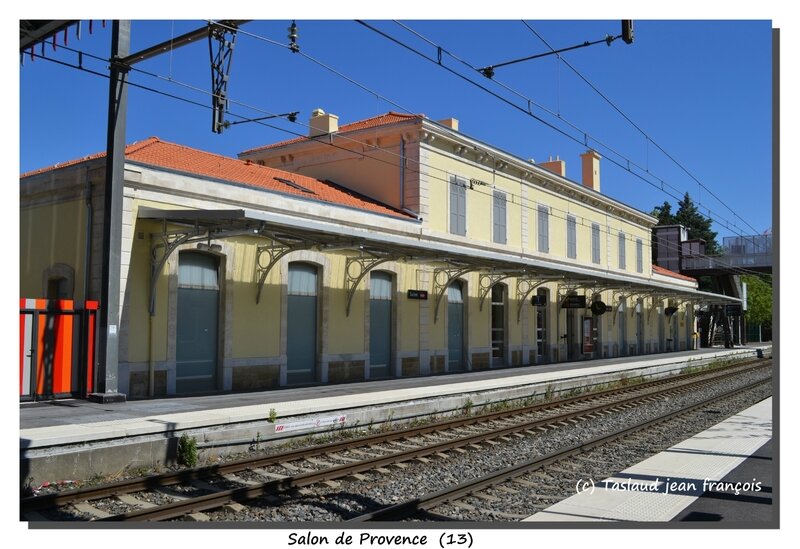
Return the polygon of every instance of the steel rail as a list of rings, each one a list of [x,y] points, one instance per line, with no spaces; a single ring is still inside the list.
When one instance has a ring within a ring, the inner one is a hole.
[[[421,511],[426,511],[448,502],[468,496],[492,486],[497,485],[532,471],[540,469],[569,457],[584,453],[597,447],[678,417],[755,388],[772,381],[768,378],[705,400],[702,402],[683,409],[668,413],[641,424],[636,425],[571,446],[486,475],[431,494],[386,507],[351,519],[345,522],[394,521],[410,517]]]
[[[355,463],[350,463],[270,481],[257,485],[225,490],[171,503],[154,508],[136,510],[120,515],[99,519],[103,521],[123,521],[166,520],[219,507],[230,502],[242,502],[264,495],[287,491],[376,469],[422,457],[428,456],[506,436],[554,425],[580,417],[589,416],[627,406],[662,395],[688,391],[702,385],[714,383],[733,374],[729,374],[709,379],[705,379],[675,387],[668,388],[661,392],[634,396],[630,398],[531,422],[517,424],[495,430],[479,433],[372,458]]]
[[[21,499],[21,513],[62,506],[74,501],[89,501],[116,495],[184,483],[213,476],[233,473],[252,468],[261,467],[372,445],[458,428],[478,423],[511,418],[545,410],[555,409],[582,402],[591,401],[646,390],[706,376],[711,380],[723,379],[748,370],[766,367],[771,363],[771,359],[758,359],[724,367],[657,379],[652,381],[533,404],[525,407],[453,419],[447,419],[420,426],[303,448],[266,456],[258,456],[232,462],[124,480],[96,487],[82,488],[38,496],[29,496]]]

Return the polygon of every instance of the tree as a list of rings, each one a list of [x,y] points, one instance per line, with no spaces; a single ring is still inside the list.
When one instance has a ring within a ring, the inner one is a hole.
[[[749,275],[741,276],[741,281],[747,284],[747,306],[746,317],[749,324],[754,325],[760,325],[771,330],[772,318],[772,309],[773,295],[771,281],[771,277],[762,277]]]
[[[703,239],[706,243],[706,255],[712,256],[721,254],[721,250],[716,240],[717,233],[711,230],[712,220],[701,214],[687,191],[682,200],[678,202],[678,209],[673,218],[673,223],[683,225],[687,229],[689,239]]]
[[[650,215],[658,219],[657,225],[662,226],[671,225],[676,224],[675,216],[671,213],[672,205],[668,201],[664,201],[662,205],[654,208]]]

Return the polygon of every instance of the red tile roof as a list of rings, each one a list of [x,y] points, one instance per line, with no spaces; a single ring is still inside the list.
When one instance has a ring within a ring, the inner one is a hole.
[[[125,151],[126,160],[157,167],[213,178],[313,200],[406,219],[414,219],[411,215],[328,181],[321,180],[268,167],[163,141],[156,137],[151,138],[128,145]],[[88,161],[105,157],[105,153],[99,153],[22,174],[23,178]]]
[[[679,279],[694,282],[698,281],[694,278],[680,274],[657,265],[651,265],[654,273]]]
[[[423,114],[404,114],[392,111],[370,118],[354,122],[341,126],[336,133],[341,133],[355,131],[377,127],[405,121],[413,119],[422,119],[426,116]],[[309,140],[308,136],[301,136],[287,140],[254,148],[241,152],[240,155],[248,154],[262,150],[270,149]]]

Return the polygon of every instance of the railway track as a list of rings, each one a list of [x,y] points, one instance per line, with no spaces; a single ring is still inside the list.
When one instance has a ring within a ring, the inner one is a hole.
[[[684,415],[695,412],[723,400],[770,382],[772,380],[761,380],[747,386],[701,402],[693,406],[663,415],[646,422],[564,448],[546,455],[538,457],[430,494],[363,514],[347,521],[353,523],[375,521],[397,521],[407,519],[417,515],[434,516],[438,520],[455,520],[444,514],[432,513],[435,509],[451,502],[458,502],[466,498],[479,497],[485,489],[502,487],[509,483],[513,484],[518,477],[558,465],[562,472],[565,468],[570,472],[577,473],[576,478],[586,477],[585,473],[579,473],[586,464],[578,463],[577,468],[571,467],[576,463],[568,461],[578,456],[586,455],[596,448],[618,442]],[[499,518],[524,518],[530,515],[521,515],[514,517],[504,516]],[[498,514],[490,510],[482,510],[486,515]],[[476,510],[473,505],[461,503],[469,509]],[[495,497],[484,493],[490,499]]]
[[[301,493],[308,487],[322,483],[334,486],[337,481],[347,477],[357,479],[366,472],[377,471],[389,474],[388,466],[403,467],[413,460],[423,464],[432,459],[440,459],[450,452],[463,452],[509,441],[516,437],[525,437],[626,410],[658,399],[671,398],[742,374],[771,366],[771,360],[761,360],[705,372],[700,372],[527,406],[520,409],[440,421],[423,426],[394,431],[266,456],[260,456],[224,464],[123,481],[102,486],[22,499],[22,520],[47,520],[46,512],[67,506],[76,511],[78,520],[166,520],[184,517],[205,520],[204,511],[227,506],[235,512],[241,502],[278,494]]]

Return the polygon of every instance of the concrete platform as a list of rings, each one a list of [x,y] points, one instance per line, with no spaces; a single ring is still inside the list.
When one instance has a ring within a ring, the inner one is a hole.
[[[751,526],[757,523],[767,526],[772,522],[772,457],[769,451],[772,434],[772,398],[768,398],[712,427],[607,479],[593,479],[593,484],[583,484],[585,490],[523,520],[523,522],[619,522],[722,521],[744,522]]]
[[[20,453],[22,482],[34,485],[58,479],[81,479],[118,473],[127,468],[156,467],[174,459],[178,439],[184,432],[197,438],[202,457],[212,459],[219,454],[244,450],[253,445],[276,444],[299,434],[319,433],[335,428],[364,426],[389,421],[400,421],[434,413],[450,414],[471,406],[473,411],[494,402],[567,391],[576,388],[618,381],[622,377],[659,377],[677,373],[684,368],[704,365],[715,361],[772,354],[770,345],[732,349],[714,349],[503,369],[437,376],[275,390],[262,392],[160,399],[104,404],[75,400],[20,404]],[[272,413],[276,418],[274,422],[267,421]]]

